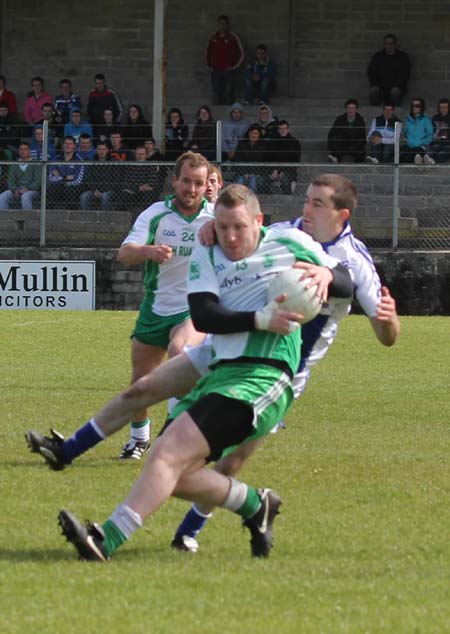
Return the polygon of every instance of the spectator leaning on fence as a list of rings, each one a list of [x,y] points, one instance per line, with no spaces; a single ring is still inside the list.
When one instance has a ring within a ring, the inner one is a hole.
[[[64,125],[70,121],[70,113],[73,108],[79,108],[81,112],[82,105],[80,97],[73,92],[72,91],[72,85],[70,79],[62,79],[60,82],[60,88],[61,92],[55,99],[55,104],[56,119],[58,123]]]
[[[372,120],[368,133],[369,151],[369,155],[374,163],[387,163],[392,162],[394,157],[395,137],[395,124],[400,121],[395,114],[395,106],[387,102],[383,108],[383,112]]]
[[[6,79],[4,75],[0,74],[0,101],[8,103],[8,109],[10,114],[17,114],[18,112],[16,99],[15,94],[6,87]]]
[[[434,132],[434,139],[430,148],[430,154],[436,163],[443,163],[448,161],[450,157],[450,100],[447,98],[443,98],[439,100],[437,108],[437,113],[433,116],[432,121]]]
[[[42,118],[41,106],[45,103],[51,103],[53,106],[53,98],[44,90],[44,81],[41,77],[37,76],[32,78],[31,82],[32,90],[27,96],[24,106],[23,112],[24,114],[24,119],[29,125],[33,125],[39,122]]]
[[[24,141],[20,143],[18,151],[19,156],[18,163],[10,166],[8,171],[7,190],[0,194],[0,209],[8,209],[14,201],[20,202],[20,205],[23,210],[32,210],[33,202],[38,196],[41,188],[41,166],[31,162],[30,145]]]
[[[428,149],[433,139],[434,131],[431,119],[425,112],[426,107],[424,99],[415,97],[411,101],[411,109],[403,127],[406,143],[400,147],[400,161],[404,163],[414,163],[417,165],[424,163],[428,165],[434,164],[433,158],[428,154]]]

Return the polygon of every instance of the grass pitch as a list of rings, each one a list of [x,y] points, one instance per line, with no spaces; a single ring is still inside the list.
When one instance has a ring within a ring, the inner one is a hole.
[[[450,503],[449,369],[450,357],[449,318],[402,318],[402,336],[392,350],[380,347],[364,317],[350,317],[341,324],[340,333],[327,358],[316,368],[308,389],[287,415],[287,429],[270,438],[241,475],[248,483],[275,488],[283,498],[282,512],[275,524],[275,547],[269,560],[251,560],[248,533],[241,530],[238,517],[219,509],[201,536],[199,553],[192,556],[170,551],[169,542],[188,505],[173,499],[105,565],[77,561],[74,549],[60,536],[55,517],[62,506],[82,517],[103,521],[125,494],[140,471],[140,464],[120,464],[116,458],[127,435],[125,430],[93,450],[61,473],[52,472],[24,446],[23,432],[33,426],[44,432],[52,425],[67,435],[83,423],[114,393],[129,382],[129,334],[136,314],[127,312],[66,313],[4,311],[0,312],[1,380],[0,473],[0,633],[64,633],[236,634],[441,633],[450,631]],[[153,411],[156,431],[164,421],[164,405]]]

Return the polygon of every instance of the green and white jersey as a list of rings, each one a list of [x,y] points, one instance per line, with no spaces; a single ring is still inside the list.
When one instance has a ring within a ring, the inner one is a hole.
[[[146,298],[150,300],[152,313],[162,316],[171,316],[188,310],[186,281],[187,277],[189,258],[197,242],[197,231],[205,222],[213,218],[213,208],[204,200],[201,208],[196,215],[188,217],[180,213],[174,206],[174,196],[170,196],[164,201],[153,204],[140,214],[122,245],[133,243],[141,245],[154,245],[163,244],[172,247],[173,255],[169,261],[161,265],[151,261],[145,261],[144,280]]]
[[[299,260],[334,268],[338,261],[325,253],[320,244],[316,242],[308,235],[295,229],[282,227],[283,228],[262,229],[259,246],[250,257],[237,261],[229,260],[218,245],[211,247],[197,246],[192,254],[189,272],[188,293],[209,292],[217,296],[223,306],[232,310],[245,311],[258,311],[267,304],[267,290],[271,280],[280,272],[291,267]],[[212,365],[223,359],[236,359],[243,356],[249,357],[281,360],[287,362],[293,373],[297,371],[299,363],[301,336],[299,329],[292,334],[284,336],[264,331],[255,331],[212,336],[213,354]]]

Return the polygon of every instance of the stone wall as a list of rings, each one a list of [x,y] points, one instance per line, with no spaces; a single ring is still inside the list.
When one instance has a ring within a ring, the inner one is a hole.
[[[417,315],[450,315],[450,261],[449,252],[374,252],[374,258],[383,283],[388,285],[397,301],[400,314]],[[37,260],[42,259],[65,260],[96,260],[96,309],[131,310],[138,309],[142,296],[142,271],[140,267],[124,268],[115,261],[117,251],[113,249],[74,249],[0,248],[0,260]]]

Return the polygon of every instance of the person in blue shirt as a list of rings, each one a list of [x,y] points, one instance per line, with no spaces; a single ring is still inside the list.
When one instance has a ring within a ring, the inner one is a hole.
[[[244,104],[253,104],[255,100],[259,104],[263,103],[268,105],[270,97],[275,93],[276,85],[275,79],[276,73],[276,68],[273,62],[269,57],[267,53],[267,46],[264,44],[259,44],[256,49],[256,54],[254,60],[247,66],[245,74],[245,93]]]
[[[70,122],[64,126],[64,137],[70,136],[74,137],[76,143],[78,144],[81,134],[86,133],[93,138],[93,132],[92,125],[88,122],[82,120],[82,116],[80,108],[76,107],[71,109],[70,116]]]

